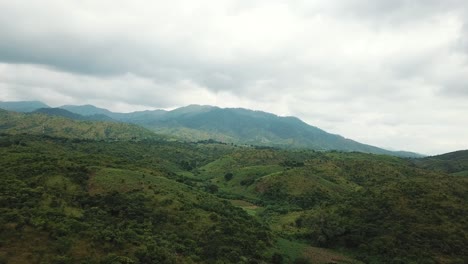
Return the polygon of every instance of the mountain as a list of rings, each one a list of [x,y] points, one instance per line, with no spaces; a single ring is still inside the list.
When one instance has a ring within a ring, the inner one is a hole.
[[[415,167],[412,160],[384,155],[263,148],[223,144],[210,141],[194,143],[158,140],[73,140],[29,134],[28,124],[33,127],[45,118],[64,119],[40,114],[14,114],[1,119],[20,119],[24,133],[8,134],[0,133],[0,260],[4,263],[313,263],[321,264],[332,263],[467,263],[468,247],[466,219],[468,204],[468,178]],[[96,131],[102,122],[71,121],[76,125],[91,124],[86,128]]]
[[[162,115],[167,112],[163,110],[155,110],[151,111],[149,110],[143,111],[139,111],[128,113],[118,113],[112,112],[106,109],[96,107],[92,105],[65,105],[58,108],[60,108],[83,116],[106,116],[114,120],[131,123],[143,123],[147,120],[151,120],[155,118],[159,118]]]
[[[0,100],[0,108],[5,110],[17,112],[31,112],[41,108],[49,108],[49,106],[39,101],[27,101],[7,102],[1,102]]]
[[[64,105],[58,108],[64,109],[77,114],[85,116],[96,115],[106,115],[110,117],[110,116],[114,113],[106,109],[96,107],[92,105],[82,105],[78,106],[74,105]]]
[[[422,168],[439,171],[452,174],[459,175],[463,175],[468,176],[468,150],[462,150],[435,156],[428,157],[421,159],[416,159],[415,162],[416,165]]]
[[[31,112],[34,113],[39,113],[48,115],[53,116],[59,116],[76,120],[89,121],[114,121],[113,119],[103,114],[97,114],[87,115],[85,116],[71,112],[61,108],[41,108]]]
[[[207,106],[189,106],[173,110],[160,115],[159,117],[135,122],[160,133],[170,133],[175,136],[191,140],[201,140],[212,139],[232,143],[258,145],[285,148],[305,148],[321,150],[355,151],[369,153],[416,157],[421,155],[407,152],[394,152],[357,142],[338,135],[332,134],[313,126],[309,125],[295,117],[283,117],[260,111],[255,111],[239,108],[222,108]]]
[[[139,111],[131,113],[115,113],[108,110],[90,105],[75,106],[71,105],[65,105],[59,108],[90,118],[94,120],[93,116],[99,115],[104,121],[106,116],[113,120],[140,125],[160,134],[167,134],[183,140],[196,141],[212,139],[218,141],[246,145],[253,145],[286,148],[292,148],[322,150],[334,150],[350,152],[354,151],[367,153],[382,154],[406,157],[421,157],[422,155],[414,153],[401,151],[391,151],[358,142],[339,135],[332,134],[306,123],[295,117],[284,117],[264,112],[238,108],[221,108],[212,106],[192,105],[175,109],[171,111],[157,110]]]
[[[11,134],[19,134],[23,133],[67,138],[90,139],[134,139],[161,138],[153,132],[142,127],[131,124],[111,122],[85,121],[80,121],[61,116],[38,113],[22,113],[12,112],[4,110],[0,110],[0,132]],[[69,114],[63,111],[51,110],[61,114]]]
[[[38,113],[18,113],[0,109],[0,262],[5,263],[314,263],[465,263],[468,255],[466,222],[468,195],[468,178],[464,174],[468,151],[462,151],[421,159],[404,159],[399,157],[352,152],[297,150],[252,146],[242,146],[211,141],[185,142],[164,139],[139,126],[116,122],[79,121],[68,118]],[[198,115],[211,113],[218,108],[192,106],[167,113],[167,121],[182,120],[188,115],[196,121]],[[275,115],[235,108],[236,113],[265,118],[275,119]],[[69,114],[66,110],[51,109],[52,113]],[[294,118],[285,118],[289,122],[299,122]]]

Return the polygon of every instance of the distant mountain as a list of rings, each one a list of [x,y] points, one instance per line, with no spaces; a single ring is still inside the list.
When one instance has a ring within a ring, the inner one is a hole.
[[[213,139],[226,142],[279,147],[284,148],[307,148],[321,150],[355,151],[369,153],[394,155],[399,156],[415,157],[420,155],[408,152],[394,152],[361,143],[336,135],[328,133],[316,127],[309,125],[295,117],[282,117],[269,113],[238,108],[221,108],[209,106],[200,106],[192,105],[170,111],[153,118],[139,121],[134,123],[142,125],[160,133],[165,133],[191,140],[200,140]]]
[[[49,114],[35,113],[22,113],[12,112],[4,110],[0,110],[0,132],[10,134],[21,134],[23,133],[68,138],[91,139],[97,140],[106,139],[120,139],[124,140],[133,139],[161,138],[150,130],[131,124],[111,122],[87,121],[79,121],[61,116],[54,116]]]
[[[319,150],[334,150],[351,152],[352,151],[408,157],[422,157],[422,155],[414,153],[401,151],[391,151],[354,141],[335,134],[331,134],[319,128],[309,125],[295,117],[282,117],[269,113],[239,108],[222,108],[211,106],[191,105],[170,111],[159,110],[147,111],[141,111],[130,113],[115,113],[108,110],[90,105],[75,106],[71,105],[65,105],[59,108],[90,118],[98,116],[105,120],[107,116],[113,120],[140,125],[159,133],[173,136],[184,140],[195,141],[213,139],[222,142],[276,147],[283,148],[305,148]],[[65,111],[58,115],[65,116]],[[58,110],[51,110],[57,114]],[[69,116],[67,117],[77,119],[76,117]]]
[[[462,176],[468,176],[468,150],[462,150],[435,156],[433,156],[415,160],[415,164],[420,167],[427,169],[439,171]]]
[[[114,113],[106,109],[96,107],[88,104],[89,105],[82,105],[78,106],[74,105],[64,105],[58,108],[64,109],[77,114],[85,116],[96,115],[105,115],[110,117]]]
[[[130,113],[118,113],[112,112],[106,109],[96,107],[92,105],[78,105],[80,106],[72,105],[65,105],[58,108],[60,108],[83,116],[106,116],[112,119],[112,120],[116,120],[124,122],[133,123],[145,122],[147,120],[151,120],[154,118],[158,118],[167,112],[163,110],[159,110],[149,111],[151,110],[143,111],[138,111]]]
[[[40,113],[53,116],[59,116],[76,120],[87,121],[116,121],[111,118],[103,114],[98,114],[86,115],[86,116],[71,112],[67,110],[60,108],[41,108],[31,112],[34,113]]]
[[[39,101],[26,101],[6,102],[1,102],[0,100],[0,108],[5,110],[17,112],[31,112],[41,108],[49,108],[49,106]]]

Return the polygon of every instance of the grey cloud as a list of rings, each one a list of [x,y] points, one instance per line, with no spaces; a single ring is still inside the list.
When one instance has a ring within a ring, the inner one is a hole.
[[[368,142],[378,145],[408,124],[424,118],[424,125],[431,122],[420,115],[405,117],[405,111],[430,112],[431,105],[438,105],[445,112],[457,100],[466,95],[468,46],[467,2],[460,0],[398,0],[292,1],[270,0],[250,1],[210,0],[190,1],[176,0],[171,2],[155,1],[150,2],[128,1],[73,2],[47,1],[0,1],[0,99],[37,99],[57,103],[92,103],[115,107],[119,105],[169,108],[194,103],[249,107],[284,114],[297,115],[316,125],[355,139],[360,139],[359,129],[369,129]],[[409,127],[416,139],[419,127]],[[454,111],[466,114],[467,108],[460,107]],[[451,121],[440,119],[440,126]]]

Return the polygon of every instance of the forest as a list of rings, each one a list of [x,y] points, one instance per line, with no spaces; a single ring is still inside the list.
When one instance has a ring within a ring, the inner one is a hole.
[[[151,135],[145,130],[132,125],[60,119],[50,119],[48,129],[41,129],[39,118],[51,118],[38,115],[30,120],[9,118],[3,115],[0,140],[0,263],[468,263],[468,204],[467,151],[426,158],[407,158],[354,152],[295,150],[239,145],[208,140],[193,142],[178,141],[166,136]]]

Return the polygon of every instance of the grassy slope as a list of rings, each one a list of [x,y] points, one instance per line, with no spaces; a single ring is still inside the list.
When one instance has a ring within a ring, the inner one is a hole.
[[[146,129],[137,126],[122,123],[108,122],[82,121],[77,121],[57,116],[51,116],[37,113],[33,114],[16,113],[0,110],[0,128],[3,133],[16,134],[22,133],[53,136],[56,137],[90,139],[130,139],[157,138],[154,133]]]

